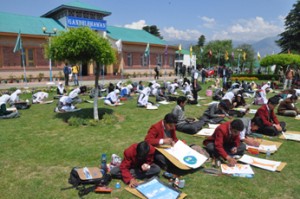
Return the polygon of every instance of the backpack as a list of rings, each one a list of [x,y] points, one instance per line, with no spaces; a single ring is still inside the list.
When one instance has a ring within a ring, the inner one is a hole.
[[[63,70],[64,74],[68,74],[67,75],[71,73],[71,72],[68,66],[65,66]]]
[[[79,190],[78,195],[81,196],[85,195],[92,191],[94,191],[97,186],[106,186],[110,183],[111,179],[111,175],[106,173],[102,174],[100,169],[96,167],[86,167],[82,168],[78,167],[74,167],[71,171],[69,176],[68,183],[72,185],[73,186],[66,188],[61,189],[64,190],[72,188],[76,188],[76,190]],[[85,189],[85,185],[93,185],[91,186]]]

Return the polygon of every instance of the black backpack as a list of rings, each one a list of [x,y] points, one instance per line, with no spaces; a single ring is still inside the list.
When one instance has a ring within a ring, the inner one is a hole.
[[[91,172],[88,173],[89,177],[90,178],[85,178],[83,175],[83,168],[78,167],[74,167],[71,171],[69,176],[68,183],[72,185],[71,187],[61,189],[64,190],[74,188],[79,191],[78,194],[81,197],[89,193],[90,192],[95,190],[96,186],[106,186],[110,183],[111,179],[111,175],[107,173],[103,174],[101,174],[100,169],[96,167],[90,167],[87,169]],[[88,185],[93,185],[87,188],[85,186]]]

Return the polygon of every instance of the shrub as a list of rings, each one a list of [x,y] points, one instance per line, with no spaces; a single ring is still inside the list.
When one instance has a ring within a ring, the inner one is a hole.
[[[76,127],[84,125],[87,125],[88,123],[89,122],[85,119],[71,116],[73,117],[69,118],[68,123],[70,126],[74,126]]]

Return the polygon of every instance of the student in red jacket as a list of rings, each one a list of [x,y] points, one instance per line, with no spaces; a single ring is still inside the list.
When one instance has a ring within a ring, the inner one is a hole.
[[[152,125],[148,131],[147,136],[146,134],[145,141],[147,142],[151,145],[155,147],[157,147],[160,145],[168,145],[172,146],[179,140],[176,136],[176,125],[177,119],[175,115],[171,113],[169,113],[165,115],[164,119]],[[176,169],[172,163],[162,154],[160,152],[156,151],[154,159],[155,163],[159,165],[163,170],[171,170]],[[207,153],[204,149],[197,145],[190,145],[191,148],[204,155],[208,157],[210,156]]]
[[[262,119],[263,123],[264,124],[258,128],[257,133],[263,134],[271,136],[276,136],[282,132],[283,131],[285,131],[286,123],[284,122],[279,122],[276,115],[275,115],[274,111],[276,107],[279,103],[280,97],[276,96],[274,96],[269,99],[267,104],[261,106],[257,111],[254,117],[258,117]]]
[[[150,178],[159,174],[160,172],[160,167],[153,163],[154,158],[155,148],[147,143],[148,142],[143,141],[143,142],[133,144],[128,148],[124,152],[124,157],[122,161],[120,166],[116,166],[111,170],[111,174],[113,178],[117,178],[122,179],[124,183],[129,184],[129,187],[135,187],[139,184],[137,180],[138,179]]]
[[[230,166],[233,166],[238,162],[231,156],[236,155],[242,155],[244,152],[246,148],[245,144],[241,143],[240,140],[240,132],[244,130],[244,126],[243,122],[239,119],[235,119],[235,120],[223,123],[218,126],[215,130],[212,136],[209,137],[204,140],[203,143],[206,147],[206,149],[210,155],[214,158],[219,158],[220,156],[227,161]]]

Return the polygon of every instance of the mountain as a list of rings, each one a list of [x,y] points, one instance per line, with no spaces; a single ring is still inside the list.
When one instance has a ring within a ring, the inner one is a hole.
[[[276,54],[280,52],[281,52],[281,48],[274,42],[280,38],[276,36],[272,37],[269,37],[261,40],[251,44],[255,52],[259,52],[262,58],[263,57],[267,55]]]
[[[280,38],[278,36],[274,36],[272,37],[268,37],[258,41],[249,42],[245,42],[248,44],[252,45],[252,46],[256,55],[257,51],[258,52],[260,53],[261,57],[263,57],[267,55],[273,54],[279,53],[281,50],[279,46],[274,42]],[[181,44],[183,49],[189,49],[190,45],[196,45],[197,41],[176,40],[171,40],[173,41],[168,41],[166,42],[170,45],[177,45]],[[235,48],[240,45],[246,43],[242,41],[234,41],[233,39],[232,43],[234,48]]]

